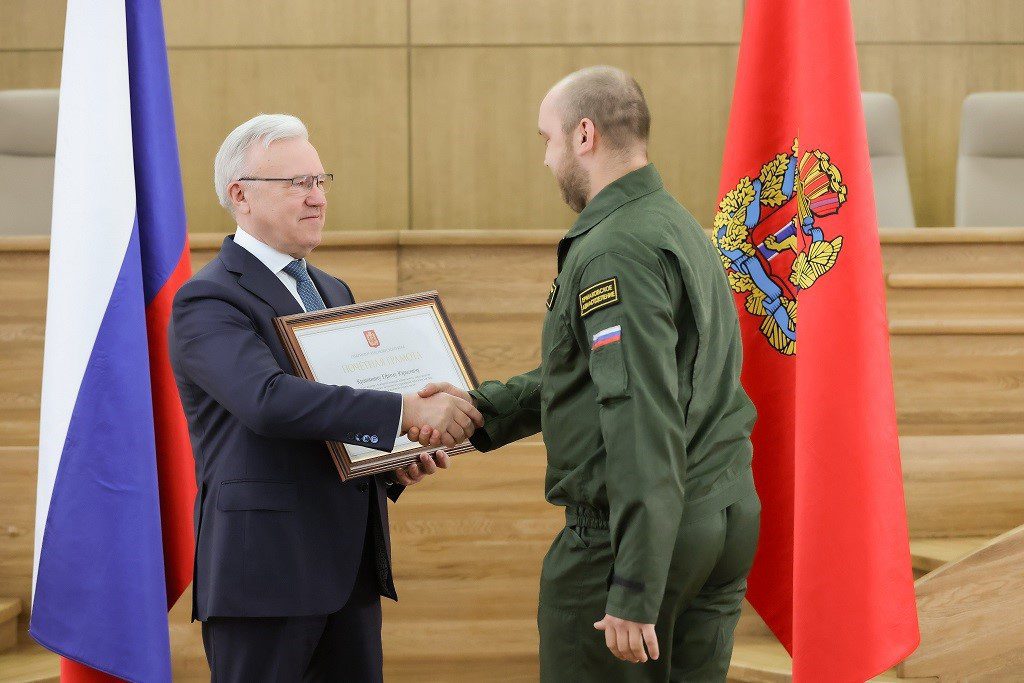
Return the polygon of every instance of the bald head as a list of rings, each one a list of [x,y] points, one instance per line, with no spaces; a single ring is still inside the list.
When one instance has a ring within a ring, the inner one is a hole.
[[[595,66],[579,70],[565,77],[552,88],[549,94],[555,101],[562,115],[563,132],[567,135],[577,127],[582,119],[590,119],[610,150],[623,153],[646,148],[650,129],[650,115],[644,95],[638,83],[626,71],[610,66]]]

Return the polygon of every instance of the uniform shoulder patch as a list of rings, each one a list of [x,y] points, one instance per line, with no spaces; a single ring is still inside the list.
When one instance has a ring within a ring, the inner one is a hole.
[[[559,287],[556,281],[553,281],[546,302],[546,306],[548,310],[552,310],[554,305],[555,298],[556,298]]]
[[[579,293],[580,317],[583,318],[593,312],[618,303],[620,299],[619,295],[617,277],[613,277],[591,285]]]

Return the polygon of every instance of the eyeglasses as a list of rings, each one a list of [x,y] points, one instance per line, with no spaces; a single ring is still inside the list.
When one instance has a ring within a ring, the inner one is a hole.
[[[329,190],[333,181],[333,174],[328,173],[326,174],[297,176],[292,178],[272,178],[244,177],[237,179],[240,181],[278,181],[291,183],[289,189],[296,191],[303,191],[307,194],[312,191],[314,185],[326,194]]]

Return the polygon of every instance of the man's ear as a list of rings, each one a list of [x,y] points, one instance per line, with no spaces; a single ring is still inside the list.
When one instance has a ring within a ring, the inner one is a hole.
[[[236,181],[229,185],[228,190],[229,199],[233,209],[233,213],[238,214],[247,214],[251,211],[246,190],[246,188],[240,182]]]
[[[588,118],[583,118],[576,130],[577,142],[577,154],[582,155],[587,154],[593,151],[596,139],[596,129],[592,120]]]

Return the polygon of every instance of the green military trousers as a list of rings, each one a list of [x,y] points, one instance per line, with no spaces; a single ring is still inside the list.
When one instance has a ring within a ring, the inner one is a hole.
[[[567,525],[555,539],[543,562],[538,616],[541,678],[542,683],[557,683],[601,681],[688,682],[725,681],[733,649],[733,634],[746,590],[746,580],[753,561],[759,532],[760,502],[753,489],[739,501],[722,510],[702,515],[699,519],[686,520],[677,533],[665,594],[655,627],[661,658],[641,664],[620,661],[607,648],[604,634],[592,625],[604,617],[609,578],[613,564],[607,519],[590,509],[567,509]]]

